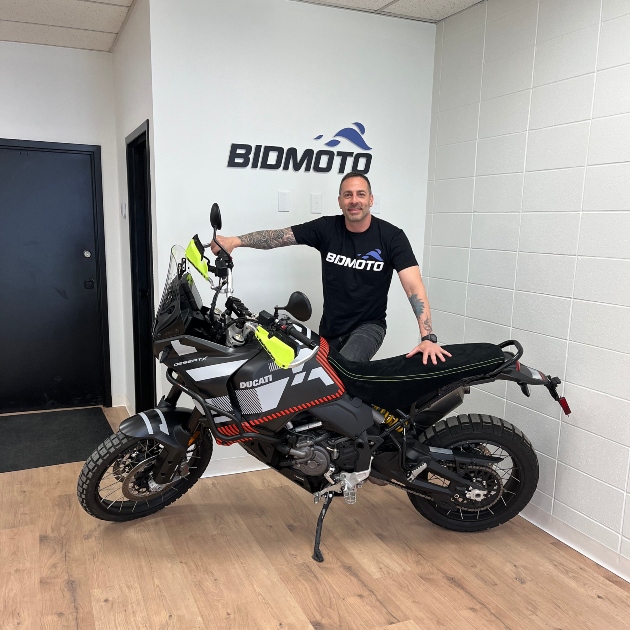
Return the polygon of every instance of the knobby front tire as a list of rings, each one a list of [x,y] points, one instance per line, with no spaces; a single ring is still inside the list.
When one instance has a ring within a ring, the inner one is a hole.
[[[491,490],[482,501],[477,501],[463,496],[456,501],[440,503],[408,493],[411,503],[420,514],[436,525],[452,530],[466,532],[482,531],[503,524],[521,512],[531,499],[537,487],[539,473],[537,457],[531,444],[525,435],[510,423],[494,416],[478,414],[467,414],[449,418],[439,421],[420,435],[419,441],[431,446],[459,450],[470,454],[476,452],[486,455],[504,457],[503,462],[470,470],[467,477],[483,483]],[[448,485],[447,480],[425,473],[421,473],[422,479],[442,485]]]
[[[184,494],[198,481],[211,459],[213,448],[212,437],[203,429],[186,453],[187,475],[182,468],[172,483],[157,487],[150,478],[150,470],[162,447],[160,443],[152,439],[141,439],[127,436],[119,431],[108,438],[95,450],[85,463],[78,480],[77,495],[82,506],[90,515],[103,520],[120,522],[132,520],[153,514],[174,502]]]

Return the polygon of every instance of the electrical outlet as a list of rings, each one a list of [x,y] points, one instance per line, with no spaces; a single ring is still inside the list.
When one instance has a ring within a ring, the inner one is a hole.
[[[290,212],[290,191],[278,191],[278,212]]]
[[[382,196],[380,195],[374,195],[374,201],[373,205],[371,209],[371,213],[376,214],[380,214],[382,209],[381,206],[381,202]]]
[[[311,214],[322,214],[322,193],[311,193]]]

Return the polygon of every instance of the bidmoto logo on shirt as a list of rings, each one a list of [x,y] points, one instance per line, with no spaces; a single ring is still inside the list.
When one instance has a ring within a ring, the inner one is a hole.
[[[382,251],[377,249],[372,251],[365,255],[358,254],[356,259],[346,256],[329,252],[326,256],[326,261],[332,263],[342,266],[352,268],[359,270],[376,271],[381,271],[385,265],[380,255]],[[368,260],[369,256],[373,258],[373,260]]]
[[[305,149],[298,156],[298,149],[294,147],[285,148],[280,146],[268,145],[255,145],[232,143],[227,164],[228,168],[244,168],[277,170],[281,169],[287,171],[291,167],[293,171],[299,171],[330,172],[333,168],[336,158],[339,158],[338,165],[338,173],[343,174],[347,170],[364,174],[368,173],[371,167],[372,155],[366,152],[356,153],[349,151],[341,151]],[[330,141],[323,143],[328,147],[336,147],[342,140],[346,141],[365,151],[373,150],[364,140],[365,128],[361,122],[354,122],[352,127],[346,127],[338,131]],[[319,134],[313,140],[321,140],[324,136]]]

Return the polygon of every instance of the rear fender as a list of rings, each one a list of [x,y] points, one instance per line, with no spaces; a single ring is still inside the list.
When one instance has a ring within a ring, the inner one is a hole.
[[[153,439],[177,451],[187,448],[190,435],[188,431],[184,428],[194,411],[186,408],[167,408],[161,407],[138,413],[128,418],[121,423],[119,430],[127,436],[142,439]]]

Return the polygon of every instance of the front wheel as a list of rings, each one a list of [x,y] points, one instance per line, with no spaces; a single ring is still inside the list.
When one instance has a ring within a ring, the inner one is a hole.
[[[85,463],[78,480],[77,493],[79,501],[86,512],[102,520],[123,522],[150,515],[172,503],[184,494],[198,481],[211,459],[213,447],[212,438],[203,428],[196,435],[179,465],[173,480],[166,484],[155,484],[151,474],[152,467],[163,447],[157,440],[130,437],[119,431],[104,441],[92,454]]]
[[[430,521],[447,529],[470,532],[486,530],[506,522],[521,512],[531,499],[536,489],[539,475],[538,460],[531,444],[523,433],[507,421],[488,415],[471,414],[452,417],[439,421],[419,436],[419,441],[431,446],[450,449],[468,454],[480,453],[484,455],[503,458],[501,462],[489,465],[468,466],[457,472],[462,476],[484,486],[484,491],[470,489],[465,492],[439,502],[408,493],[409,498],[418,512]],[[423,478],[431,483],[448,486],[449,482],[444,478],[425,472]],[[444,461],[439,463],[446,467],[453,467],[453,462]]]

